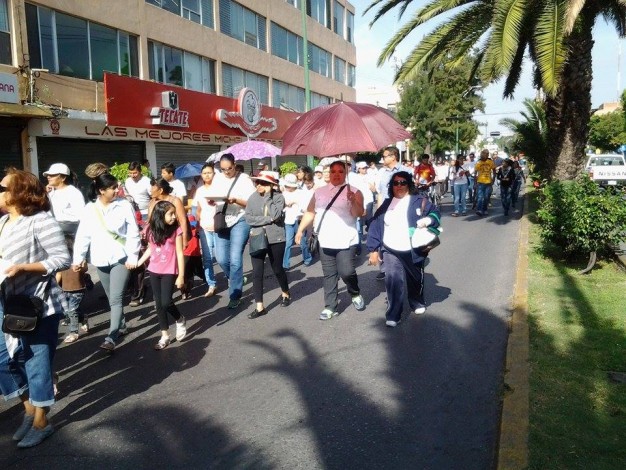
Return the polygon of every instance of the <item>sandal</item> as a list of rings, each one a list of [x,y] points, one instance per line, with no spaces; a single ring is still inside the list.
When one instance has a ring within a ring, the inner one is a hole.
[[[159,341],[154,347],[155,350],[162,350],[166,348],[170,343],[170,341],[169,337],[161,337]]]
[[[72,343],[77,341],[79,337],[79,334],[76,332],[71,332],[67,334],[63,341],[65,343]]]
[[[216,291],[216,287],[214,286],[210,286],[208,290],[204,295],[204,297],[210,297],[214,295],[215,295]]]

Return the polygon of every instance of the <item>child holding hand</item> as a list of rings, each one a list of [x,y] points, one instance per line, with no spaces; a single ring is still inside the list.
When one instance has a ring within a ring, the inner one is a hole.
[[[159,201],[155,205],[148,221],[149,225],[147,233],[148,248],[138,262],[137,267],[150,260],[147,270],[150,272],[150,280],[158,319],[161,332],[161,338],[153,349],[158,350],[165,349],[170,343],[168,313],[176,320],[176,341],[182,341],[186,335],[186,328],[185,319],[178,310],[172,298],[175,287],[179,289],[184,286],[184,263],[182,231],[178,224],[175,205],[167,201]]]

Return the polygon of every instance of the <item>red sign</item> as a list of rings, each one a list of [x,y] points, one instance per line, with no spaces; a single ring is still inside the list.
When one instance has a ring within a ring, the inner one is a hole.
[[[261,140],[281,141],[284,133],[295,120],[299,117],[299,113],[258,105],[249,99],[243,102],[243,113],[241,106],[241,100],[188,90],[175,86],[161,84],[134,78],[105,73],[104,79],[107,121],[107,125],[143,129],[173,129],[185,127],[185,134],[193,135],[197,134],[231,136],[235,138],[257,137]],[[243,125],[231,127],[234,121],[238,121]]]

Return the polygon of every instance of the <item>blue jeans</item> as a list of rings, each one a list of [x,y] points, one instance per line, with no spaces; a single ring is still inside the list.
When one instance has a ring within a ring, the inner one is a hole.
[[[249,236],[250,227],[242,216],[235,224],[226,231],[217,234],[215,241],[216,257],[219,264],[222,270],[229,280],[229,296],[231,300],[237,300],[241,298],[243,286],[243,252]]]
[[[468,176],[468,196],[469,200],[473,202],[474,198],[474,195],[475,177],[471,176]]]
[[[487,212],[489,196],[491,191],[491,184],[477,183],[477,211],[484,213]]]
[[[20,336],[19,344],[12,359],[9,355],[5,341],[4,334],[0,331],[0,388],[6,401],[21,396],[28,391],[30,404],[37,407],[47,407],[55,403],[53,386],[52,365],[58,339],[58,328],[61,315],[54,314],[40,319],[37,329],[32,334]],[[3,318],[2,307],[0,307],[0,323]]]
[[[285,232],[286,238],[285,249],[282,264],[283,269],[289,269],[290,267],[291,248],[292,248],[294,242],[295,236],[298,226],[298,220],[292,224],[285,224]]]
[[[455,213],[466,213],[466,195],[468,184],[454,184],[453,187],[454,203],[454,207]]]
[[[83,299],[85,292],[83,291],[78,291],[74,292],[66,292],[66,296],[69,308],[66,313],[70,320],[70,326],[69,331],[74,333],[78,333],[79,329],[79,323],[82,323],[84,320],[84,316],[80,310],[80,305]]]
[[[111,315],[109,332],[106,339],[114,343],[117,341],[120,330],[125,331],[126,327],[125,319],[123,309],[123,296],[125,288],[130,272],[124,265],[125,259],[119,263],[109,266],[101,267],[97,267],[98,274],[103,288],[108,299],[111,311]]]
[[[216,241],[215,243],[216,236],[215,232],[205,230],[200,228],[198,232],[201,245],[202,259],[205,279],[209,287],[213,287],[216,286],[216,281],[213,266],[213,259],[215,251]]]

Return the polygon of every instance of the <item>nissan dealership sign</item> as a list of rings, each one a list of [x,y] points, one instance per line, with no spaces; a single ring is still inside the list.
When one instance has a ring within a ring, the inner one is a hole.
[[[0,102],[11,103],[17,104],[20,102],[19,97],[18,89],[17,78],[14,74],[0,73]]]

